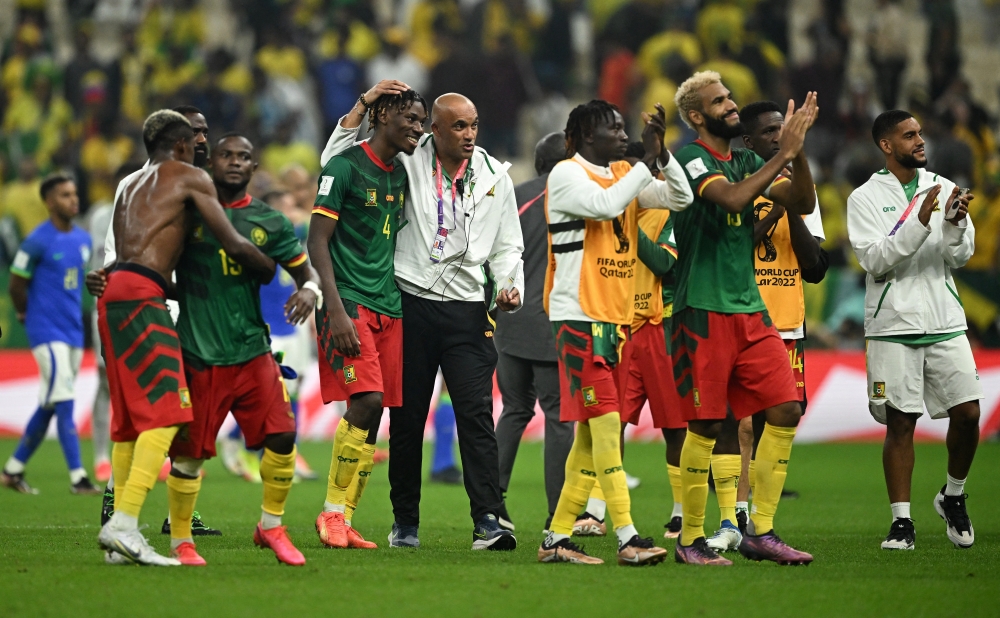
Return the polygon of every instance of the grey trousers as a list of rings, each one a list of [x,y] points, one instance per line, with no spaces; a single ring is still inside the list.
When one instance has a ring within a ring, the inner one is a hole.
[[[500,486],[502,493],[507,491],[521,438],[527,425],[534,416],[536,399],[540,404],[545,416],[544,451],[545,483],[549,514],[554,514],[565,479],[565,464],[574,440],[574,423],[560,423],[560,398],[558,366],[555,362],[549,363],[523,359],[500,352],[497,366],[497,379],[503,402],[503,410],[496,425],[496,436],[499,450]]]

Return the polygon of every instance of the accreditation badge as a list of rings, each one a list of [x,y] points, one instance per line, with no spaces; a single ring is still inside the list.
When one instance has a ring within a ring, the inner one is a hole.
[[[448,230],[440,226],[433,242],[430,253],[430,260],[434,263],[440,262],[443,257],[446,242],[448,234]]]

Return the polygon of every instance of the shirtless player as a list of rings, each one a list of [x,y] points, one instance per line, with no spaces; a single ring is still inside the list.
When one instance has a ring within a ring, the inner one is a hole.
[[[271,280],[276,264],[240,235],[227,220],[209,176],[191,165],[194,159],[194,134],[190,122],[180,113],[160,109],[148,117],[143,126],[143,139],[151,161],[147,169],[125,187],[112,221],[118,259],[107,278],[107,284],[98,302],[99,329],[115,414],[112,423],[112,465],[117,484],[115,514],[101,529],[98,539],[101,546],[140,564],[175,566],[181,562],[157,554],[138,530],[138,517],[147,494],[154,483],[179,426],[192,420],[191,403],[182,367],[180,344],[166,305],[167,283],[184,247],[191,205],[196,208],[231,258]]]

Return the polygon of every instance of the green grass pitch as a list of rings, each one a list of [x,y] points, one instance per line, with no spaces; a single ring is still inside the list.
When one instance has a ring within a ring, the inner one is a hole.
[[[47,440],[28,467],[28,479],[42,490],[38,497],[0,492],[0,616],[276,616],[658,616],[1000,616],[1000,444],[982,444],[967,489],[977,535],[975,548],[957,551],[948,540],[930,501],[945,479],[946,450],[942,445],[918,445],[912,509],[917,528],[916,552],[884,552],[878,547],[890,524],[878,444],[797,445],[793,453],[787,485],[801,492],[800,500],[782,502],[776,521],[783,538],[817,556],[810,567],[779,567],[770,563],[750,563],[737,555],[731,568],[694,568],[668,561],[655,567],[636,569],[616,566],[614,537],[582,540],[588,551],[611,563],[600,567],[537,564],[535,555],[546,515],[540,445],[523,444],[509,493],[508,508],[517,525],[518,549],[511,553],[472,552],[468,501],[462,488],[424,483],[420,550],[385,549],[391,517],[386,466],[377,466],[354,521],[360,532],[381,545],[376,551],[326,550],[320,545],[312,524],[325,496],[325,482],[307,482],[294,485],[285,516],[292,537],[309,561],[305,568],[284,567],[252,544],[252,530],[259,516],[260,488],[228,475],[217,460],[210,462],[197,508],[209,524],[224,530],[224,536],[199,540],[199,550],[209,563],[207,569],[106,567],[96,543],[100,497],[71,496],[58,443]],[[671,550],[674,542],[661,538],[671,499],[660,444],[629,444],[625,467],[643,482],[632,494],[632,512],[639,531]],[[165,554],[169,540],[158,532],[166,510],[165,486],[158,484],[148,499],[142,517],[153,545]],[[329,445],[314,443],[300,447],[316,470],[325,471],[329,461]],[[16,446],[13,440],[0,441],[0,460],[5,460]],[[710,528],[719,515],[711,496],[707,516]]]

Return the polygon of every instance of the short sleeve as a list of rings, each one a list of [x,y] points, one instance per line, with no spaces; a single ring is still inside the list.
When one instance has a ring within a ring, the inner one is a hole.
[[[704,189],[708,184],[717,180],[726,180],[725,176],[714,157],[703,149],[695,145],[688,145],[680,150],[674,155],[683,168],[688,181],[693,192],[696,197],[701,197]]]
[[[285,215],[275,211],[269,216],[273,219],[270,226],[278,228],[277,232],[270,235],[264,248],[264,253],[284,266],[295,267],[306,262],[307,257],[291,223]]]
[[[335,219],[339,219],[342,206],[350,191],[352,169],[348,159],[338,155],[332,158],[323,169],[319,179],[317,195],[312,213],[317,214]]]
[[[825,241],[825,231],[823,226],[820,208],[819,207],[817,198],[817,205],[813,212],[803,216],[804,223],[810,234],[816,238],[820,239],[820,242]]]
[[[23,241],[16,254],[10,269],[11,273],[19,276],[25,279],[32,279],[34,271],[45,252],[45,247],[32,235]]]

